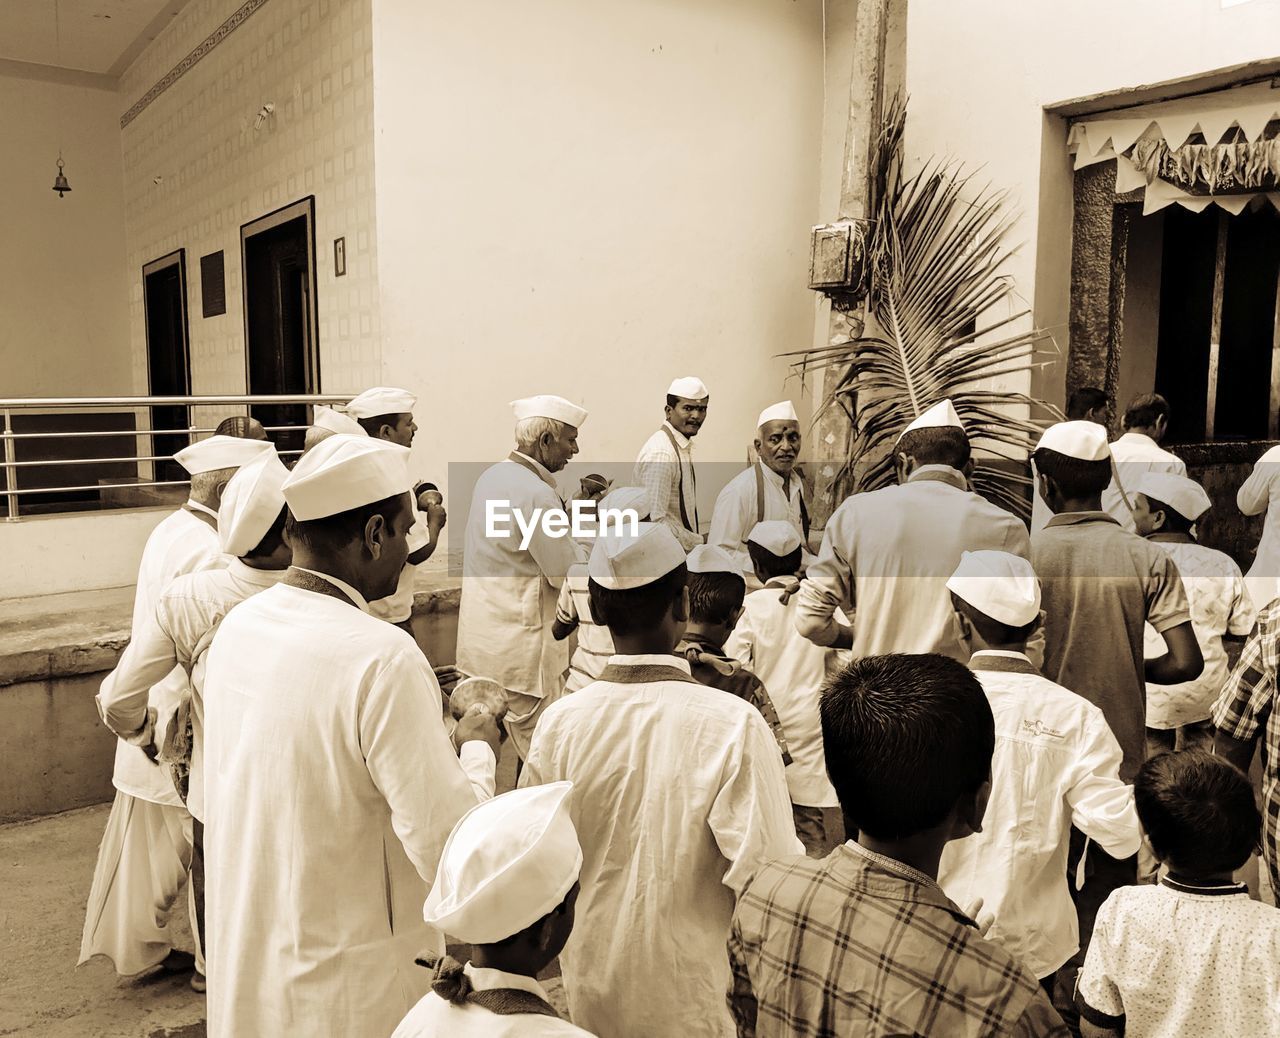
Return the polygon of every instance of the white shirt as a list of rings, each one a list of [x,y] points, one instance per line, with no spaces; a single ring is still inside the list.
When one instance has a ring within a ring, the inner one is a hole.
[[[1241,512],[1249,516],[1265,512],[1263,531],[1253,563],[1245,577],[1246,585],[1255,606],[1261,610],[1280,595],[1280,446],[1275,446],[1264,453],[1237,494],[1237,505]]]
[[[748,536],[758,521],[788,521],[794,528],[802,542],[802,570],[813,557],[808,551],[800,504],[803,492],[800,478],[793,471],[788,488],[784,493],[782,477],[762,462],[758,461],[728,482],[716,498],[707,543],[721,547],[733,557],[740,567],[750,590],[760,587],[746,544]],[[760,520],[757,490],[757,470],[759,470],[764,491],[764,519]]]
[[[965,662],[969,655],[961,643],[947,584],[965,550],[993,549],[1029,558],[1030,542],[1026,526],[1016,517],[966,489],[963,475],[954,469],[931,466],[913,473],[905,484],[852,495],[839,506],[828,521],[819,554],[808,569],[800,590],[796,620],[799,631],[820,644],[830,644],[837,632],[832,618],[836,609],[853,607],[853,658],[893,652],[912,653],[939,652]]]
[[[393,1033],[392,1038],[537,1038],[590,1038],[590,1033],[562,1019],[536,1014],[498,1015],[483,1007],[471,1004],[454,1005],[430,991],[408,1014]],[[469,963],[462,967],[474,990],[479,991],[506,988],[528,992],[549,1003],[547,993],[534,978],[493,969],[474,967]]]
[[[613,656],[603,679],[550,705],[536,727],[520,786],[567,779],[576,786],[569,804],[584,854],[575,928],[560,958],[570,1014],[576,1023],[608,1038],[728,1038],[736,1032],[725,999],[731,983],[727,944],[735,897],[758,866],[768,859],[804,852],[795,834],[781,759],[774,738],[759,712],[748,703],[692,681],[687,662],[675,656]]]
[[[209,949],[208,1032],[212,1037],[299,1034],[388,1035],[427,987],[428,977],[412,961],[425,950],[443,951],[443,939],[422,921],[422,906],[446,837],[463,813],[493,792],[495,761],[484,743],[464,743],[460,761],[443,726],[441,694],[430,664],[407,633],[337,598],[281,583],[235,606],[224,619],[207,654],[205,678],[205,802]]]
[[[181,575],[205,569],[224,567],[231,559],[220,552],[216,528],[186,509],[180,509],[160,522],[147,540],[139,566],[131,630],[140,631],[152,620],[160,595],[172,580]],[[112,784],[120,791],[148,802],[182,808],[183,804],[172,780],[170,769],[159,766],[148,759],[140,747],[121,740],[117,744]],[[156,681],[150,691],[149,702],[159,713],[170,713],[189,693],[188,675],[181,667],[174,667],[168,675]],[[216,513],[189,500],[188,507],[214,517]]]
[[[693,442],[674,428],[667,420],[642,446],[634,466],[634,481],[648,492],[648,513],[650,521],[669,525],[686,551],[702,542],[698,513],[695,475],[692,457]],[[684,510],[692,530],[685,527],[681,520],[682,485]]]
[[[992,788],[981,833],[945,845],[937,879],[949,897],[962,907],[983,900],[983,914],[991,913],[995,920],[986,936],[1022,961],[1040,979],[1067,962],[1078,948],[1077,914],[1068,889],[1067,860],[1070,829],[1073,824],[1116,859],[1136,854],[1141,839],[1132,788],[1119,781],[1122,752],[1101,711],[1083,698],[1039,675],[1022,653],[976,652],[970,664],[986,692],[995,720],[996,744],[992,765]]]
[[[763,588],[747,594],[739,621],[724,645],[724,654],[740,661],[762,681],[778,715],[793,762],[785,770],[791,803],[814,807],[836,807],[840,804],[827,776],[819,710],[820,689],[850,658],[849,653],[816,645],[798,632],[795,626],[796,596],[792,595],[784,605],[782,590],[795,583],[794,577],[771,580]]]
[[[369,612],[373,615],[393,623],[399,623],[411,618],[414,601],[417,566],[407,562],[401,572],[396,590],[391,596],[369,602]],[[410,493],[413,521],[407,534],[408,549],[410,556],[430,544],[430,536],[425,517],[421,514],[415,495]]]
[[[526,549],[519,548],[522,536],[514,520],[504,525],[505,534],[491,537],[486,533],[486,501],[507,501],[530,521],[535,509],[564,509],[549,472],[530,459],[522,463],[508,459],[488,468],[476,483],[465,532],[462,587],[458,621],[457,666],[469,674],[491,678],[513,692],[540,698],[559,694],[568,664],[567,644],[555,641],[552,631],[559,591],[571,566],[586,560],[586,551],[569,537],[549,537],[538,524]]]
[[[1112,893],[1100,909],[1079,984],[1079,996],[1094,1010],[1112,1017],[1123,1017],[1125,1038],[1278,1038],[1280,1034],[1280,910],[1251,899],[1245,887],[1219,887],[1213,895],[1174,889],[1167,878],[1158,885],[1124,887]]]
[[[571,659],[564,689],[568,692],[576,692],[598,678],[614,651],[612,637],[607,626],[595,623],[590,609],[589,594],[589,577],[585,563],[572,566],[561,589],[557,605],[556,618],[559,623],[576,624],[577,644]]]
[[[1113,477],[1102,497],[1102,507],[1130,532],[1135,530],[1131,507],[1125,503],[1125,495],[1132,502],[1140,476],[1146,472],[1164,472],[1187,476],[1186,464],[1175,455],[1163,449],[1150,437],[1144,434],[1130,431],[1125,433],[1110,445],[1113,461]],[[1115,480],[1117,472],[1124,489],[1123,495]]]
[[[1147,727],[1167,729],[1207,719],[1228,675],[1228,659],[1223,643],[1223,635],[1247,636],[1256,622],[1256,612],[1244,584],[1244,578],[1234,560],[1224,553],[1195,543],[1170,542],[1151,538],[1151,542],[1168,553],[1175,562],[1188,598],[1192,624],[1204,661],[1203,673],[1191,681],[1173,685],[1146,684]],[[1149,624],[1144,624],[1144,656],[1148,659],[1162,657],[1167,650],[1162,636]]]

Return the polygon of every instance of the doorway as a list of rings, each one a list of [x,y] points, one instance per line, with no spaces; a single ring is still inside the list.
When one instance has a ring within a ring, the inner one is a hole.
[[[149,394],[153,396],[187,396],[191,393],[188,324],[187,318],[185,249],[180,249],[143,266],[143,282]],[[150,429],[185,430],[190,428],[189,408],[180,404],[150,407]],[[189,435],[185,432],[167,432],[153,436],[151,454],[168,458],[189,444]],[[186,480],[185,470],[171,459],[154,463],[156,481]]]
[[[315,264],[314,197],[310,196],[247,224],[241,228],[248,393],[256,395],[298,395],[318,392],[319,378]],[[250,413],[268,426],[306,426],[309,417],[306,405],[254,405]],[[300,429],[273,434],[278,450],[301,450],[304,433]]]

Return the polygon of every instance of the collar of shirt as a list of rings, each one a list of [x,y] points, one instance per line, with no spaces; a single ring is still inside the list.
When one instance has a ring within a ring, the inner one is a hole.
[[[697,648],[700,652],[710,654],[723,659],[726,658],[723,650],[723,646],[714,644],[703,636],[686,632],[682,640],[676,647],[676,654],[678,658],[683,656],[682,650],[691,646]],[[646,659],[666,659],[663,657],[642,657]],[[627,657],[629,659],[638,657]]]
[[[282,581],[288,569],[260,569],[249,566],[240,559],[233,557],[227,567],[228,571],[235,575],[237,579],[266,588]],[[336,583],[335,579],[325,575],[325,579]]]
[[[1081,512],[1065,512],[1054,515],[1047,522],[1046,527],[1076,525],[1095,522],[1108,523],[1118,526],[1121,524],[1115,518],[1105,511],[1085,511]]]
[[[626,667],[655,666],[661,666],[674,667],[683,671],[687,674],[691,673],[689,663],[684,657],[668,654],[636,654],[632,655],[616,654],[609,658],[608,665],[613,665]]]
[[[216,520],[218,517],[218,512],[202,504],[189,498],[186,503],[186,507],[203,513],[212,517]]]
[[[1193,884],[1175,880],[1166,875],[1160,877],[1158,881],[1160,885],[1178,893],[1199,896],[1242,896],[1248,897],[1248,887],[1242,883],[1214,884]]]
[[[934,481],[943,482],[963,490],[968,490],[968,483],[963,473],[950,466],[937,464],[919,466],[909,476],[907,482],[924,481]]]
[[[524,453],[514,449],[511,453],[525,459],[529,464],[533,466],[537,474],[546,482],[555,487],[554,475],[543,465],[535,459]]]
[[[757,463],[762,471],[764,478],[771,483],[788,499],[794,498],[799,491],[801,481],[794,471],[790,475],[789,486],[784,489],[783,477],[759,459]]]
[[[669,421],[664,420],[663,424],[672,434],[679,450],[687,452],[692,451],[693,441],[674,428]]]
[[[549,1003],[548,995],[535,978],[490,968],[475,967],[470,962],[464,966],[464,972],[469,979],[474,990],[512,989],[524,991],[535,995],[544,1001]]]
[[[900,890],[895,893],[901,899],[931,906],[947,912],[958,920],[968,925],[976,926],[971,919],[952,902],[935,880],[922,872],[894,859],[868,850],[854,840],[848,840],[844,845],[855,857],[861,859],[864,866],[881,874],[887,873],[892,879],[915,885],[915,890]]]
[[[1120,436],[1116,442],[1130,444],[1147,448],[1152,448],[1161,449],[1156,441],[1151,437],[1145,434],[1134,431],[1127,431]]]
[[[351,585],[333,575],[299,566],[294,564],[293,568],[320,578],[337,588],[350,598],[353,603],[364,612],[369,613],[369,605],[367,600]]]
[[[1032,673],[1039,673],[1027,655],[1022,652],[1006,650],[988,650],[975,651],[970,659],[969,666],[971,670],[993,669]]]

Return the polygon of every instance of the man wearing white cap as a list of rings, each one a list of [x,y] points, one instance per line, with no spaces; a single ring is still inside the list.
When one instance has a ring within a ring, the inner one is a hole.
[[[577,437],[588,411],[561,397],[545,395],[514,401],[516,447],[506,459],[487,469],[476,482],[465,535],[462,588],[457,637],[457,665],[464,673],[493,679],[508,689],[509,707],[504,723],[521,761],[527,756],[530,737],[543,710],[561,694],[568,662],[567,646],[554,638],[553,629],[560,589],[572,565],[585,560],[585,551],[570,536],[551,536],[542,522],[533,522],[540,513],[564,511],[554,477],[578,451]],[[517,516],[534,525],[525,546]],[[504,519],[491,522],[490,513]]]
[[[568,1038],[590,1034],[559,1017],[536,978],[559,954],[573,928],[583,854],[567,807],[572,784],[560,782],[507,792],[474,808],[456,825],[445,846],[424,913],[427,923],[471,946],[471,960],[464,967],[446,955],[434,963],[419,959],[419,965],[434,967],[433,989],[407,1015],[391,1038],[518,1038],[523,1035]]]
[[[686,552],[703,541],[698,512],[696,478],[692,457],[693,440],[706,420],[710,393],[699,378],[686,376],[674,380],[668,388],[662,426],[642,445],[635,464],[635,481],[649,492],[648,513],[654,522],[669,526]]]
[[[100,953],[111,958],[119,975],[130,976],[159,967],[169,973],[193,969],[195,958],[172,948],[167,916],[189,870],[191,857],[191,819],[166,769],[158,767],[139,746],[121,739],[117,744],[112,782],[117,791],[100,848],[82,938],[80,962]],[[271,442],[216,434],[182,449],[174,457],[191,475],[191,496],[183,507],[160,522],[149,536],[139,565],[131,630],[141,632],[153,617],[160,594],[175,577],[202,569],[226,565],[218,544],[218,506],[226,484],[240,466],[273,449]],[[187,674],[175,666],[150,689],[149,705],[163,712],[189,693]]]
[[[317,405],[314,409],[312,426],[307,429],[304,439],[304,451],[308,450],[324,439],[336,433],[343,433],[355,435],[364,435],[364,429],[354,418],[340,410],[323,405]]]
[[[234,605],[280,581],[288,568],[292,552],[282,536],[286,513],[282,485],[288,473],[274,451],[265,451],[233,474],[222,497],[218,525],[219,548],[230,561],[225,568],[202,570],[175,578],[160,595],[153,615],[134,633],[115,670],[109,675],[97,697],[99,711],[107,728],[153,757],[159,749],[163,760],[176,754],[172,776],[193,819],[190,895],[193,902],[193,931],[197,941],[197,964],[192,986],[203,991],[203,883],[203,657],[222,618]],[[162,718],[148,703],[148,691],[177,667],[181,667],[189,678],[189,698],[173,704]]]
[[[1141,839],[1132,788],[1119,780],[1121,750],[1100,709],[1040,674],[1026,654],[1026,642],[1041,624],[1039,583],[1029,561],[1002,551],[966,552],[948,584],[966,643],[973,651],[969,664],[981,683],[994,715],[995,735],[991,791],[981,831],[945,846],[937,879],[949,897],[960,905],[982,904],[982,915],[994,918],[986,935],[1024,963],[1042,981],[1053,976],[1078,948],[1078,923],[1067,880],[1068,849],[1073,825],[1115,858],[1124,859],[1135,853]]]
[[[575,785],[570,810],[584,851],[577,926],[560,957],[570,1013],[576,1023],[609,1038],[679,1035],[683,1038],[723,1038],[735,1032],[725,998],[731,981],[726,946],[735,895],[765,860],[802,851],[791,821],[782,762],[772,735],[757,710],[736,698],[695,682],[684,659],[672,654],[688,617],[685,553],[666,524],[641,524],[637,536],[612,534],[597,539],[588,564],[592,612],[610,627],[616,650],[600,680],[550,706],[535,731],[521,786],[566,779]]]
[[[1145,394],[1136,397],[1130,402],[1123,417],[1124,433],[1110,445],[1112,461],[1112,478],[1102,497],[1102,508],[1128,531],[1135,530],[1133,513],[1135,485],[1146,472],[1162,472],[1185,476],[1187,472],[1185,462],[1159,445],[1168,430],[1169,405],[1166,399],[1158,394]]]
[[[799,631],[815,643],[853,649],[854,658],[890,653],[941,653],[963,662],[968,657],[957,637],[946,582],[965,550],[1004,550],[1026,557],[1031,549],[1027,529],[1016,517],[969,490],[965,472],[970,462],[970,441],[950,400],[944,400],[926,410],[901,433],[893,452],[898,485],[847,497],[828,521],[819,555],[809,567],[800,589],[796,620]],[[834,619],[836,609],[852,607],[853,630]]]
[[[412,482],[404,448],[377,439],[336,434],[306,453],[283,484],[294,563],[283,581],[231,609],[208,650],[204,681],[204,768],[209,946],[208,1032],[212,1036],[323,1033],[351,1035],[388,1035],[425,988],[410,966],[415,953],[442,939],[425,927],[418,911],[446,835],[465,811],[492,794],[498,729],[486,712],[459,721],[456,752],[443,726],[441,693],[429,663],[408,634],[366,612],[368,603],[393,589],[406,559]]]
[[[791,401],[783,401],[767,408],[759,415],[754,445],[757,461],[729,482],[718,495],[712,516],[708,541],[731,553],[738,562],[751,589],[759,587],[746,545],[750,530],[760,522],[779,520],[790,522],[800,536],[804,554],[803,565],[807,567],[811,557],[808,552],[809,518],[802,483],[796,468],[802,441],[798,416]]]

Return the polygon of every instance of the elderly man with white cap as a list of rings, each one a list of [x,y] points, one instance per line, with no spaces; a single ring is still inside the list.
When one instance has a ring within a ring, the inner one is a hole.
[[[573,1038],[590,1034],[559,1017],[536,976],[557,957],[573,929],[583,855],[567,805],[573,786],[566,781],[507,792],[474,808],[458,823],[445,845],[435,882],[423,908],[427,923],[471,946],[471,960],[464,967],[449,957],[418,962],[434,969],[433,988],[407,1015],[391,1038]]]
[[[560,590],[572,565],[585,560],[585,550],[567,535],[553,536],[541,522],[536,522],[524,547],[518,517],[532,523],[541,514],[565,510],[553,476],[578,452],[577,433],[587,417],[587,410],[559,396],[542,395],[514,401],[516,447],[507,458],[485,470],[475,485],[465,534],[462,588],[457,637],[457,667],[465,673],[494,679],[507,689],[510,706],[503,722],[521,761],[527,756],[530,737],[543,710],[561,694],[568,661],[567,645],[555,639],[553,629]],[[504,519],[490,523],[491,508]]]
[[[720,546],[739,562],[750,590],[760,587],[746,547],[748,536],[754,526],[762,522],[779,520],[791,522],[800,538],[803,548],[803,563],[806,568],[811,558],[808,552],[809,518],[802,482],[796,468],[802,443],[799,418],[790,400],[770,405],[759,415],[754,445],[757,461],[729,482],[718,495],[712,515],[708,543]]]
[[[139,746],[121,738],[117,744],[112,782],[117,790],[100,849],[87,908],[79,961],[101,954],[111,958],[119,975],[131,976],[159,967],[168,972],[185,972],[197,964],[191,955],[173,949],[167,916],[189,870],[191,857],[191,819],[166,769],[158,767]],[[267,441],[214,434],[183,449],[174,457],[191,475],[191,496],[184,506],[160,522],[148,538],[139,566],[131,630],[137,635],[152,620],[161,592],[179,575],[226,564],[218,543],[218,508],[225,486],[240,466],[275,448]],[[149,703],[158,710],[167,710],[189,692],[187,674],[175,666],[149,690]]]
[[[560,957],[570,1013],[577,1024],[611,1038],[679,1035],[683,1038],[722,1038],[735,1032],[725,997],[731,981],[726,945],[735,897],[763,861],[802,851],[792,824],[782,761],[776,744],[760,713],[746,702],[694,681],[685,658],[673,655],[688,618],[687,570],[684,549],[666,524],[645,523],[633,535],[612,533],[597,540],[588,562],[592,612],[609,627],[616,650],[600,680],[550,706],[535,731],[521,786],[566,779],[575,785],[570,809],[584,853],[577,926]]]
[[[947,584],[967,646],[973,651],[969,664],[983,686],[994,716],[996,741],[992,765],[991,791],[981,831],[948,844],[943,851],[937,880],[950,898],[961,906],[982,905],[982,915],[993,919],[986,935],[1019,959],[1042,981],[1053,976],[1078,948],[1078,924],[1066,873],[1072,825],[1116,858],[1127,858],[1138,848],[1140,835],[1132,788],[1118,778],[1122,752],[1101,711],[1081,697],[1042,676],[1026,654],[1026,642],[1041,624],[1040,585],[1028,560],[1000,551],[966,552]]]
[[[337,434],[307,452],[283,484],[293,565],[283,581],[234,607],[223,620],[207,654],[204,682],[204,759],[209,947],[208,1032],[213,1036],[321,1033],[351,1035],[388,1035],[425,989],[410,963],[424,946],[443,942],[422,923],[419,910],[446,836],[464,812],[493,793],[499,733],[493,717],[483,713],[460,720],[453,746],[443,724],[441,692],[428,662],[408,634],[368,613],[368,602],[394,589],[406,557],[412,483],[405,449],[381,440]]]
[[[1004,550],[1026,557],[1031,549],[1027,529],[1019,519],[969,490],[966,473],[970,464],[970,442],[951,400],[945,399],[927,409],[902,432],[893,451],[898,485],[850,496],[836,509],[825,529],[822,545],[800,588],[796,622],[801,633],[818,644],[853,649],[854,658],[889,653],[940,653],[962,661],[968,657],[957,637],[945,584],[965,550]],[[853,630],[834,620],[836,609],[852,607]]]
[[[709,392],[701,380],[691,375],[673,380],[668,388],[664,409],[665,419],[660,428],[642,445],[635,464],[634,481],[649,491],[648,511],[652,521],[669,526],[686,552],[706,539],[701,532],[697,501],[696,475],[692,458],[693,438],[697,435],[707,416]]]

